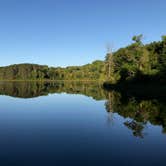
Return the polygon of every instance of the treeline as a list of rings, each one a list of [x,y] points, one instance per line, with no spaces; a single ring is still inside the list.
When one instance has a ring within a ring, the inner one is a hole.
[[[106,57],[106,68],[107,82],[113,84],[123,83],[127,82],[134,83],[143,83],[147,82],[156,83],[165,83],[166,81],[166,36],[162,36],[162,40],[157,42],[153,42],[149,44],[143,44],[142,41],[143,35],[140,35],[132,37],[133,43],[124,48],[120,48],[120,49],[113,53],[109,52]]]
[[[143,44],[142,41],[143,36],[141,35],[132,37],[133,43],[124,48],[121,48],[115,52],[108,52],[104,61],[97,60],[92,63],[81,66],[72,66],[64,68],[60,67],[49,67],[45,65],[27,64],[21,64],[8,66],[4,67],[0,67],[0,80],[100,80],[105,81],[109,84],[119,84],[128,82],[134,84],[138,84],[148,82],[152,84],[159,83],[166,84],[166,36],[162,36],[162,40],[157,42],[153,42],[149,44]]]
[[[0,67],[0,80],[99,80],[103,79],[104,81],[104,62],[102,61],[97,60],[90,64],[88,64],[81,66],[72,66],[64,68],[60,67],[49,67],[45,65],[29,64],[17,64],[4,67]]]

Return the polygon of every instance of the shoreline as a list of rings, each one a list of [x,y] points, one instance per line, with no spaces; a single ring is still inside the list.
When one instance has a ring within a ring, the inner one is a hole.
[[[0,80],[0,82],[99,82],[104,83],[104,81],[98,80],[31,80],[27,79],[29,80]]]
[[[150,82],[133,84],[134,83],[123,83],[113,84],[105,82],[103,84],[103,88],[106,90],[110,91],[114,90],[121,93],[123,95],[127,97],[134,97],[143,99],[144,98],[150,98],[148,99],[157,98],[165,98],[166,100],[166,85],[163,84],[151,83]]]

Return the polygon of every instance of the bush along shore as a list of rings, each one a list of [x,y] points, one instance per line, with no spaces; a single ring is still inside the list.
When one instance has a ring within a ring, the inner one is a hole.
[[[142,44],[142,39],[143,35],[133,36],[133,43],[128,46],[124,48],[120,48],[120,49],[113,53],[109,52],[106,57],[106,75],[107,79],[102,86],[107,89],[114,89],[130,95],[143,96],[141,97],[147,96],[151,97],[155,96],[162,97],[166,97],[166,36],[162,36],[161,41],[155,42],[148,44]]]

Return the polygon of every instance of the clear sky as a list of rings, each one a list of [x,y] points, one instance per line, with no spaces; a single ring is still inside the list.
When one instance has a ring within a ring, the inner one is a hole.
[[[144,34],[144,43],[156,40],[160,40],[161,35],[166,34],[166,0],[0,0],[0,65],[3,66],[16,63],[31,63],[46,64],[50,66],[57,66],[80,65],[92,62],[94,60],[99,59],[103,60],[105,56],[107,43],[113,46],[114,50],[131,43],[131,39],[133,35]]]

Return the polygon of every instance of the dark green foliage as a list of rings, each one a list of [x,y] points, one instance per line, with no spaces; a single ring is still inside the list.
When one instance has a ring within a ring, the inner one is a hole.
[[[141,43],[142,45],[142,41],[143,35],[141,34],[137,36],[133,36],[132,40],[136,42],[136,43],[140,45]]]
[[[92,63],[81,66],[72,66],[64,68],[58,67],[50,67],[42,65],[30,64],[25,64],[13,65],[5,67],[0,67],[0,80],[103,80],[101,81],[108,80],[106,81],[113,84],[118,83],[131,82],[131,83],[135,82],[139,83],[145,81],[150,81],[162,83],[166,83],[166,36],[162,36],[162,40],[157,42],[153,42],[149,44],[144,45],[142,42],[143,35],[133,36],[132,40],[135,42],[124,48],[120,48],[120,49],[113,53],[112,52],[107,54],[105,62],[97,60]]]
[[[95,61],[91,64],[89,64],[82,66],[73,66],[64,68],[56,67],[58,68],[53,67],[49,67],[44,65],[28,64],[23,64],[13,65],[5,67],[1,67],[0,70],[0,80],[99,80],[103,79],[104,81],[104,73],[103,71],[104,67],[104,63],[105,62],[97,60],[99,61]]]
[[[137,83],[144,81],[144,80],[149,81],[156,81],[160,83],[166,82],[166,36],[162,36],[162,40],[158,42],[153,42],[149,44],[144,45],[141,40],[143,36],[141,35],[137,35],[139,36],[135,36],[131,39],[135,42],[130,45],[124,48],[121,48],[117,51],[113,53],[112,58],[112,69],[113,73],[111,73],[111,77],[113,77],[115,81],[112,81],[112,79],[107,80],[107,82],[114,83],[120,83],[129,82],[133,83],[134,80],[137,80]],[[106,74],[110,73],[107,69]],[[109,57],[107,57],[106,62],[108,58]]]

